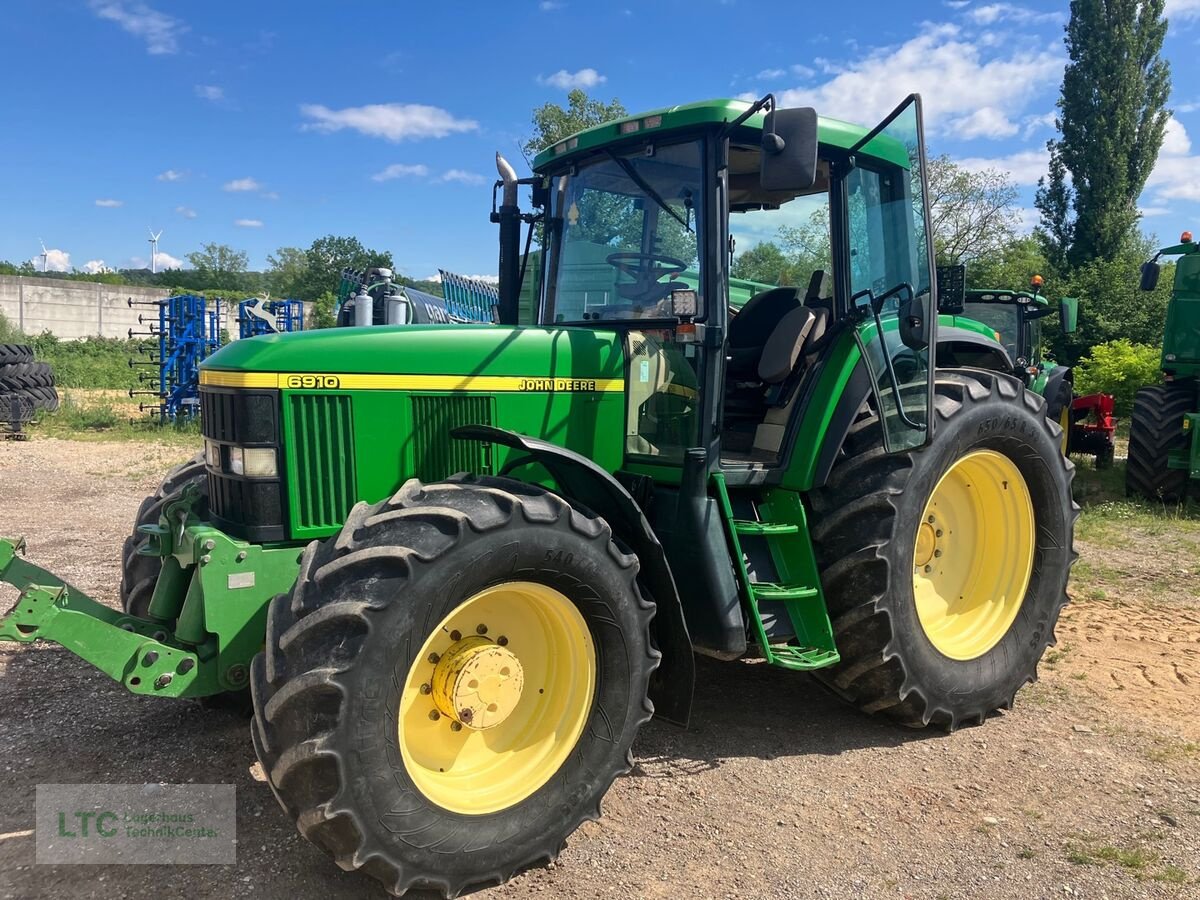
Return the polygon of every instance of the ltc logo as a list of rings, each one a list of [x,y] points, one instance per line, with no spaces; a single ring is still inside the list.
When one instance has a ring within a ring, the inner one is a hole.
[[[340,380],[338,376],[332,375],[298,374],[294,375],[287,375],[284,380],[285,388],[316,389],[337,389],[340,385]]]
[[[104,824],[108,821],[117,822],[120,816],[110,811],[98,813],[94,812],[82,812],[76,811],[74,815],[75,821],[69,821],[68,815],[63,812],[58,812],[58,835],[62,837],[76,838],[89,836],[89,825],[94,822],[94,833],[101,837],[112,837],[118,834],[118,829],[108,827]],[[79,832],[68,830],[68,824]]]

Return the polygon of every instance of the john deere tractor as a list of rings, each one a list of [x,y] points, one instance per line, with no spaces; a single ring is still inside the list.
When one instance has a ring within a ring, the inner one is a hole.
[[[0,542],[0,573],[23,592],[0,631],[10,641],[55,640],[141,695],[200,698],[252,690],[254,748],[284,812],[344,869],[366,871],[395,893],[426,887],[450,896],[552,859],[630,763],[633,740],[652,715],[685,725],[691,712],[695,653],[726,660],[759,657],[787,678],[809,671],[852,705],[905,726],[956,729],[1009,707],[1053,639],[1073,555],[1072,473],[1042,399],[1010,375],[929,365],[937,324],[920,100],[915,95],[869,130],[775,104],[770,96],[753,103],[720,100],[672,107],[594,127],[546,148],[523,180],[501,159],[499,324],[349,328],[240,340],[207,359],[201,379],[204,456],[174,472],[144,505],[126,548],[122,612],[93,601]],[[774,233],[773,217],[827,210],[830,259],[809,283],[763,291],[732,315],[727,296],[733,231]],[[544,226],[537,327],[518,327],[522,224]],[[532,211],[517,207],[522,187],[532,193]],[[671,275],[696,270],[694,286]]]
[[[1127,494],[1175,503],[1197,493],[1200,482],[1200,407],[1200,246],[1193,241],[1191,233],[1184,231],[1179,244],[1161,249],[1142,269],[1141,288],[1146,291],[1155,290],[1160,276],[1159,257],[1177,256],[1172,292],[1168,307],[1163,344],[1162,369],[1164,384],[1140,388],[1136,395],[1131,422],[1126,479]]]
[[[1093,455],[1100,470],[1111,467],[1114,455],[1116,423],[1113,417],[1113,399],[1111,395],[1097,394],[1077,397],[1074,392],[1074,371],[1042,353],[1044,319],[1057,314],[1063,334],[1076,331],[1079,305],[1076,298],[1061,298],[1055,306],[1040,292],[1044,281],[1040,275],[1033,275],[1027,291],[1000,289],[974,289],[964,292],[964,301],[957,311],[994,329],[1012,359],[1013,373],[1024,381],[1028,388],[1047,399],[1047,416],[1058,422],[1062,431],[1062,449],[1064,453]]]

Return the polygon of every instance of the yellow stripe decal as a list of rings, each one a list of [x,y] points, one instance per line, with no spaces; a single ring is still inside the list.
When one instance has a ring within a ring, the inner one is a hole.
[[[201,369],[199,384],[220,387],[335,390],[383,390],[503,392],[620,392],[624,390],[623,379],[599,379],[543,377],[448,375],[351,374],[331,373],[281,373],[241,372]]]

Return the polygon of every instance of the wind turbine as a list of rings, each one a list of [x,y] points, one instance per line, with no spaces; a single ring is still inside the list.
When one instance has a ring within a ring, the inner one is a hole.
[[[150,236],[149,241],[152,247],[151,262],[151,266],[152,274],[156,274],[157,250],[159,237],[162,235],[162,229],[156,235],[148,225],[148,229]]]
[[[42,250],[40,256],[42,263],[42,272],[47,273],[47,268],[48,252],[43,240],[39,239]]]

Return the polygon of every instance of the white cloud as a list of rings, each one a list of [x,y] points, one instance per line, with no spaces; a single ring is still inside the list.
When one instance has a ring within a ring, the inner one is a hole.
[[[1054,129],[1057,118],[1057,113],[1053,110],[1047,113],[1039,115],[1031,115],[1024,117],[1022,121],[1023,127],[1022,137],[1028,138],[1039,130],[1046,129]]]
[[[538,76],[536,80],[539,85],[552,87],[562,90],[570,90],[578,88],[586,89],[595,87],[608,79],[593,68],[584,68],[572,73],[563,68],[549,76]]]
[[[161,272],[167,269],[181,269],[185,266],[182,260],[160,249],[157,251],[156,258],[157,269]],[[137,256],[133,256],[129,262],[129,267],[133,269],[150,269],[150,259]]]
[[[101,198],[94,201],[95,206],[103,208],[116,208],[123,205],[123,201],[117,199],[107,198]]]
[[[224,91],[220,86],[212,85],[195,85],[194,90],[197,97],[214,102],[218,102],[224,99]]]
[[[1020,233],[1026,235],[1031,234],[1034,228],[1040,223],[1041,217],[1040,211],[1035,208],[1022,207],[1017,210],[1017,228]]]
[[[96,274],[111,271],[102,259],[89,260],[80,267],[79,271],[90,274]]]
[[[542,0],[539,3],[539,9],[544,12],[552,11],[564,8],[566,4],[558,1],[559,0]]]
[[[770,68],[759,71],[755,77],[759,80],[765,81],[770,80],[775,80],[788,74],[788,70],[783,68]]]
[[[1167,0],[1164,13],[1169,20],[1200,19],[1200,0]]]
[[[185,177],[185,173],[173,169],[169,169],[156,176],[156,179],[165,182],[175,182],[181,180]]]
[[[1200,182],[1195,173],[1200,170],[1200,156],[1190,156],[1192,148],[1191,140],[1184,126],[1174,118],[1168,121],[1162,146],[1155,167],[1147,181],[1147,188],[1155,188],[1155,196],[1150,208],[1168,206],[1172,200],[1183,200],[1200,202]]]
[[[328,133],[348,128],[373,137],[381,137],[394,142],[424,138],[440,138],[455,133],[477,130],[479,124],[473,120],[456,118],[446,110],[429,105],[392,103],[351,107],[335,110],[319,104],[305,104],[300,107],[301,114],[312,120],[302,126],[304,130],[313,130]]]
[[[46,271],[70,271],[70,254],[60,249],[46,249]],[[28,261],[38,272],[42,271],[42,258],[39,254]]]
[[[460,169],[450,169],[441,176],[440,180],[444,182],[456,182],[471,185],[478,185],[486,182],[485,178],[475,173]]]
[[[140,2],[110,2],[106,0],[91,0],[90,7],[99,18],[117,23],[123,30],[145,41],[147,52],[152,55],[169,55],[179,52],[178,38],[189,29],[182,21],[157,11]]]
[[[966,116],[947,123],[948,128],[962,139],[971,139],[981,137],[998,138],[1011,136],[1017,133],[1019,127],[1003,113],[991,106],[983,106]]]
[[[484,282],[491,284],[498,284],[499,280],[498,276],[494,274],[478,274],[476,275],[465,275],[461,277]],[[419,280],[441,283],[442,279],[440,272],[439,272]]]
[[[1021,150],[1005,156],[991,158],[973,157],[955,160],[959,166],[970,171],[981,171],[987,169],[993,169],[1008,173],[1016,185],[1035,185],[1039,179],[1047,174],[1049,165],[1049,152],[1044,148],[1028,150]]]
[[[230,181],[223,185],[223,190],[230,192],[244,192],[257,191],[262,189],[263,185],[252,177],[247,177]]]
[[[1000,2],[972,8],[964,14],[969,21],[981,25],[990,25],[1003,21],[1009,21],[1021,24],[1027,24],[1039,22],[1061,21],[1064,17],[1060,12],[1050,12],[1044,13],[1005,2]]]
[[[198,216],[195,210],[185,206],[177,206],[175,209],[176,213],[185,218],[190,219],[194,219]]]
[[[273,201],[279,200],[280,196],[277,192],[273,191],[266,191],[260,194],[261,198]]]
[[[971,0],[943,0],[945,6],[954,9],[960,9],[970,5]]]
[[[1170,208],[1166,206],[1145,206],[1139,208],[1139,214],[1144,218],[1165,215],[1171,212]]]
[[[429,175],[429,170],[427,166],[422,164],[391,164],[381,171],[371,176],[372,181],[382,182],[404,177],[425,177]]]
[[[239,227],[252,228],[262,228],[264,223],[261,220],[248,218],[240,218],[234,221],[234,224]]]
[[[1059,84],[1064,61],[1056,44],[1040,48],[1031,42],[1005,45],[1010,57],[984,55],[978,45],[963,37],[961,30],[953,25],[925,25],[921,33],[900,45],[869,50],[821,86],[782,91],[779,98],[783,106],[815,106],[820,113],[866,123],[883,118],[907,93],[916,92],[923,94],[926,124],[929,131],[953,133],[953,123],[988,106],[996,116],[1015,117],[1035,93]]]

